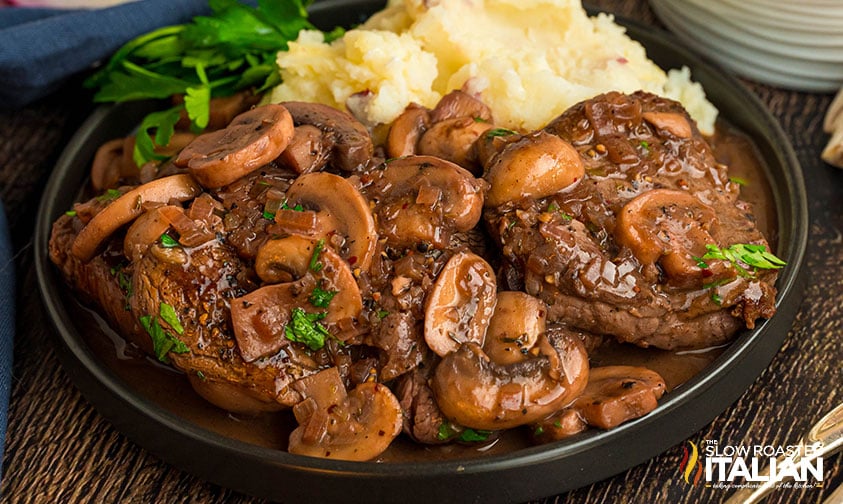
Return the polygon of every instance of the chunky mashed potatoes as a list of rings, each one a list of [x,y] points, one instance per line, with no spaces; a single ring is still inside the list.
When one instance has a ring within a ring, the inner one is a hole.
[[[320,32],[302,32],[297,41],[277,57],[283,81],[271,94],[270,101],[300,100],[315,101],[350,110],[357,118],[371,126],[392,122],[411,101],[432,108],[445,93],[458,88],[477,94],[492,109],[497,125],[513,129],[530,130],[540,128],[573,104],[610,90],[629,92],[644,90],[681,101],[704,133],[713,133],[717,111],[706,99],[701,86],[692,82],[688,69],[664,71],[647,58],[644,48],[627,36],[608,14],[589,18],[579,0],[390,0],[386,8],[333,43],[325,44]]]

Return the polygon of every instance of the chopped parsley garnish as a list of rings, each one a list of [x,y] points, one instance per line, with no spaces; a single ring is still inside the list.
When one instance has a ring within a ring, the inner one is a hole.
[[[705,260],[724,260],[730,262],[736,269],[741,276],[752,276],[752,272],[748,271],[747,267],[755,269],[779,269],[786,265],[786,262],[780,259],[773,254],[767,251],[765,245],[751,244],[734,244],[725,249],[721,249],[717,245],[709,244],[706,247],[707,253],[700,258],[694,257],[698,266],[704,269],[709,267]]]
[[[110,268],[110,273],[117,279],[118,285],[125,294],[127,298],[131,296],[133,292],[133,286],[131,278],[127,275],[125,273],[123,270],[124,264]]]
[[[263,217],[264,218],[268,220],[274,220],[275,218],[275,213],[271,212],[267,210],[264,210],[262,215]]]
[[[180,353],[188,353],[189,349],[186,344],[175,336],[164,330],[157,317],[150,315],[139,316],[139,321],[151,338],[154,352],[158,360],[165,363],[170,363],[167,355],[169,352]]]
[[[720,305],[722,304],[722,298],[720,295],[716,293],[712,293],[711,295],[711,299],[715,304]]]
[[[70,217],[73,217],[77,215],[77,212],[74,210],[69,210],[65,212],[65,216],[66,215]]]
[[[491,139],[497,137],[508,136],[517,134],[518,133],[510,129],[502,128],[495,128],[488,130],[485,134],[485,139]]]
[[[313,290],[309,298],[309,301],[313,306],[321,308],[327,308],[333,298],[339,291],[324,290],[317,286]]]
[[[643,149],[647,151],[649,151],[650,146],[648,142],[643,140],[639,142],[639,146]]]
[[[534,431],[534,436],[541,436],[544,432],[544,428],[541,426],[537,426]]]
[[[176,333],[180,335],[184,333],[184,329],[175,310],[172,305],[165,303],[161,303],[159,309],[159,316],[173,328]]]
[[[547,212],[555,212],[561,209],[560,208],[556,203],[550,203],[547,208]]]
[[[319,256],[324,248],[325,244],[325,239],[319,239],[316,243],[313,253],[309,262],[309,270],[316,272],[320,272],[323,266],[321,262],[319,262]]]
[[[204,381],[206,380],[206,377],[202,371],[201,370],[196,372],[197,377]]]
[[[731,182],[736,184],[740,186],[746,186],[750,183],[745,179],[740,177],[730,177],[729,179]]]
[[[440,424],[437,434],[437,438],[442,441],[454,439],[465,442],[479,442],[487,440],[493,431],[467,428],[460,428],[446,421]]]
[[[318,321],[326,317],[326,312],[316,313],[308,313],[298,307],[294,307],[291,313],[291,321],[284,327],[285,335],[288,340],[304,344],[312,350],[320,350],[325,344],[326,338],[331,336],[330,332]]]
[[[378,310],[377,315],[377,317],[381,320],[388,316],[390,312],[386,310],[380,309],[382,310]]]
[[[180,246],[179,242],[168,234],[165,233],[160,236],[161,245],[165,248],[174,248]]]
[[[98,102],[121,102],[146,99],[165,99],[177,94],[185,96],[182,103],[162,113],[153,113],[142,121],[134,153],[135,162],[139,165],[161,157],[153,149],[152,134],[157,145],[167,145],[172,135],[172,126],[182,111],[186,112],[194,131],[199,132],[208,124],[211,98],[231,95],[241,90],[254,88],[261,93],[280,82],[276,59],[277,52],[287,50],[289,41],[295,40],[302,29],[317,29],[308,21],[306,8],[313,0],[259,0],[257,9],[234,0],[210,0],[211,16],[196,16],[189,23],[161,28],[133,39],[120,48],[101,69],[85,82],[85,86],[98,89],[94,98]],[[337,29],[325,35],[328,42],[342,35],[343,30]]]
[[[102,194],[96,197],[96,200],[102,202],[114,200],[122,196],[122,192],[116,189],[108,189]]]

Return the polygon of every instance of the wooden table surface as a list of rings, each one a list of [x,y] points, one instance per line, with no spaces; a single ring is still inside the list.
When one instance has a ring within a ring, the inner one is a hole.
[[[53,349],[54,340],[41,306],[34,273],[32,235],[40,193],[54,163],[68,140],[93,107],[76,79],[46,99],[18,111],[0,111],[0,195],[6,206],[16,251],[18,317],[13,384],[0,500],[17,503],[88,502],[167,502],[254,503],[262,501],[213,485],[171,466],[129,441],[87,403],[59,364]],[[818,156],[827,138],[821,130],[822,117],[833,95],[800,93],[744,81],[781,123],[801,163],[808,189],[811,220],[806,264],[810,280],[791,331],[771,364],[737,402],[691,437],[691,441],[718,440],[723,444],[784,445],[795,442],[812,422],[843,399],[841,392],[843,352],[843,181],[843,171],[822,163]],[[730,491],[687,485],[678,471],[685,443],[670,448],[650,461],[601,482],[540,502],[603,503],[628,502],[721,502]],[[843,455],[825,459],[823,488],[778,490],[767,499],[771,503],[821,502],[843,479]],[[645,1],[604,0],[593,3],[603,9],[659,26]]]

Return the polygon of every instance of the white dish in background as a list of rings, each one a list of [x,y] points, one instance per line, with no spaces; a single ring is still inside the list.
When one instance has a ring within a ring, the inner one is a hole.
[[[750,25],[759,25],[777,29],[782,32],[789,32],[794,31],[808,33],[817,33],[826,36],[832,36],[837,40],[843,39],[843,15],[825,14],[826,7],[812,7],[808,13],[802,14],[781,11],[763,6],[755,6],[744,0],[710,0],[701,4],[708,10],[717,12],[721,11],[738,17]]]
[[[843,52],[837,52],[837,58],[829,60],[817,60],[784,53],[786,45],[773,43],[751,37],[734,29],[730,29],[731,25],[721,21],[688,3],[682,6],[683,12],[690,15],[684,17],[674,16],[676,20],[682,22],[691,37],[733,56],[743,59],[747,64],[763,67],[773,72],[778,70],[798,76],[803,75],[834,80],[838,79],[843,80],[843,66],[841,58]]]
[[[760,12],[763,8],[765,16],[783,18],[790,15],[795,15],[808,18],[815,17],[819,11],[824,18],[833,17],[837,17],[843,19],[843,4],[838,0],[836,1],[832,0],[824,2],[809,1],[805,0],[737,0],[737,2]],[[710,3],[715,4],[726,2],[735,3],[736,0],[715,0]]]
[[[766,25],[750,13],[736,9],[724,2],[718,5],[713,11],[708,1],[686,0],[683,8],[703,10],[712,22],[719,25],[742,43],[799,58],[839,62],[843,61],[843,19],[833,32],[822,32],[815,29],[803,28],[793,25],[788,29]]]
[[[774,10],[776,16],[782,16],[782,11],[771,8],[775,0],[686,0],[682,3],[669,0],[650,0],[651,6],[663,23],[679,38],[693,49],[738,74],[767,84],[805,91],[824,92],[839,89],[843,83],[843,18],[837,23],[835,36],[821,35],[808,25],[801,26],[793,20],[787,29],[774,26],[780,20],[767,15]],[[804,7],[800,4],[798,11],[813,9],[814,18],[820,17],[824,7]],[[833,12],[843,13],[843,4],[839,3],[829,8]],[[803,30],[811,30],[811,37],[804,36]],[[799,18],[797,14],[790,9],[787,14]],[[773,23],[763,24],[772,19]],[[816,41],[822,44],[812,45]]]

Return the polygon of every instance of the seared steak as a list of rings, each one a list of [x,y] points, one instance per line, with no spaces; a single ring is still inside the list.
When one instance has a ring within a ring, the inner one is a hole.
[[[700,260],[709,244],[725,248],[733,244],[757,244],[770,248],[755,224],[748,204],[739,200],[739,186],[728,179],[727,167],[715,161],[710,148],[682,107],[676,102],[641,92],[631,95],[608,93],[574,106],[544,129],[574,146],[584,167],[584,177],[560,192],[541,198],[518,198],[485,211],[487,225],[500,244],[508,268],[516,270],[506,278],[520,278],[526,291],[543,299],[549,305],[549,319],[584,331],[608,335],[645,347],[650,345],[666,349],[712,346],[729,340],[740,327],[753,327],[757,317],[771,317],[775,311],[775,272],[744,271],[724,262]],[[652,257],[623,243],[630,230],[621,228],[623,212],[635,210],[634,198],[649,194],[668,195],[667,201],[657,202],[655,213],[634,217],[660,227],[652,232],[666,245]],[[685,195],[696,202],[689,207],[681,201]],[[708,243],[699,243],[698,236],[705,236]]]

